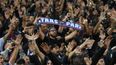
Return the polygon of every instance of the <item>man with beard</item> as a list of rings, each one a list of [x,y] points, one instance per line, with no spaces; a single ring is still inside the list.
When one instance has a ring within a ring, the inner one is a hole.
[[[77,33],[77,31],[76,30],[71,33],[68,35],[64,37],[58,36],[58,33],[55,27],[50,27],[48,31],[48,35],[46,37],[45,34],[40,30],[42,29],[39,30],[41,39],[42,39],[44,43],[45,41],[48,45],[52,45],[55,44],[60,45],[60,44],[73,38],[74,38],[74,37]]]
[[[77,31],[76,30],[71,33],[70,34],[64,37],[62,37],[58,35],[58,33],[55,27],[51,27],[48,29],[48,35],[46,35],[41,31],[41,28],[39,29],[40,36],[39,36],[42,39],[43,42],[41,43],[44,44],[43,46],[47,45],[47,47],[49,47],[49,51],[47,52],[45,50],[48,50],[48,48],[41,47],[47,53],[46,56],[53,62],[54,65],[62,65],[63,64],[63,61],[60,60],[65,60],[66,58],[61,58],[61,57],[59,57],[60,55],[59,55],[59,48],[63,42],[70,40],[71,38],[75,37],[77,33]],[[45,44],[45,43],[47,43]]]

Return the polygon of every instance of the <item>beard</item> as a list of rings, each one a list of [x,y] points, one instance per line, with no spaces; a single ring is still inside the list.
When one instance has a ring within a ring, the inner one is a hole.
[[[51,37],[56,38],[57,36],[57,34],[51,34]]]

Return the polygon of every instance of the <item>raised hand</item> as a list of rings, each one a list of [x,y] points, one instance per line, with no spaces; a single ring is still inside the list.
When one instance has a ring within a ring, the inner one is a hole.
[[[68,52],[71,52],[77,44],[73,41],[71,42],[70,42],[66,48],[67,53]]]
[[[91,58],[85,57],[84,56],[84,60],[86,64],[87,65],[91,65],[92,61]]]
[[[91,39],[87,41],[87,45],[90,49],[91,48],[93,44],[93,43],[96,41]]]
[[[20,33],[19,36],[18,34],[15,41],[14,41],[16,45],[20,45],[23,38]]]
[[[7,20],[10,16],[10,11],[6,10],[8,11],[5,11],[4,15],[5,13],[5,17]]]
[[[10,29],[15,30],[18,25],[18,18],[16,18],[15,16],[10,20],[11,24],[9,26]]]
[[[110,43],[112,39],[112,36],[111,35],[109,36],[104,40],[104,44],[106,48],[109,48]]]
[[[60,47],[60,48],[61,53],[64,49],[65,47],[63,42]]]
[[[115,23],[116,23],[116,12],[113,8],[111,11],[107,13],[110,17],[111,21],[111,23]],[[113,24],[113,25],[114,25],[115,24]]]
[[[32,35],[25,34],[25,37],[29,40],[36,40],[39,36],[39,34],[37,32],[36,34],[32,34]]]
[[[35,48],[35,43],[29,42],[29,46],[28,44],[29,48],[29,50],[31,50],[35,55],[36,46]]]
[[[102,39],[100,40],[104,40],[106,36],[105,34],[101,29],[100,31],[100,35],[98,36]]]
[[[40,51],[37,45],[35,40],[34,39],[31,43],[30,41],[29,48],[33,53],[37,55],[40,60],[40,57],[42,61],[43,60],[45,59],[45,55]],[[48,50],[49,49],[44,47],[45,46],[47,45],[43,45],[42,49],[43,47],[44,50]]]
[[[83,22],[84,25],[87,25],[88,24],[88,20],[86,19],[84,19]]]
[[[49,48],[48,44],[44,43],[42,43],[40,47],[47,53],[51,52],[50,51],[50,46]]]
[[[19,0],[15,0],[14,2],[14,6],[17,7],[18,7],[19,3]]]
[[[81,54],[81,49],[78,45],[74,50],[74,53],[79,54]]]
[[[8,40],[5,46],[5,49],[12,49],[13,48],[12,44],[13,43],[8,41],[10,40]]]
[[[100,19],[100,22],[105,19],[105,15],[102,11],[100,14],[99,21]]]

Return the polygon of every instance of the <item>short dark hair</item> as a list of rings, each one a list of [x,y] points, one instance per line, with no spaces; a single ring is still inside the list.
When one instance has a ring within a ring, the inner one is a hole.
[[[84,60],[84,56],[82,55],[77,55],[75,54],[71,57],[70,62],[71,60],[70,64],[73,65],[86,65],[85,61]]]
[[[16,62],[16,64],[25,64],[25,63],[24,59],[18,59]]]
[[[51,50],[52,49],[58,46],[58,44],[52,44],[51,46]]]
[[[50,28],[49,26],[47,30],[49,31],[53,28],[56,28],[54,26],[50,26]]]

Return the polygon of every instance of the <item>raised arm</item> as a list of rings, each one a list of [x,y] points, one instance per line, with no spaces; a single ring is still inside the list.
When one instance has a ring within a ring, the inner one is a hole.
[[[42,31],[41,27],[39,27],[39,37],[43,40],[45,36],[45,35]]]
[[[48,3],[49,8],[51,6],[53,6],[53,0],[49,0]]]
[[[33,48],[33,50],[38,57],[38,59],[41,58],[41,60],[44,60],[45,56],[39,49],[35,40],[39,37],[38,33],[37,32],[34,36],[34,34],[31,36],[26,34],[25,37],[30,41],[31,41],[29,45],[31,48],[32,50]]]
[[[100,42],[104,45],[99,45],[100,48],[96,54],[92,57],[92,61],[91,65],[95,65],[99,62],[98,61],[103,55],[105,51],[109,46],[112,39],[111,36],[109,36],[103,41],[105,42]],[[109,65],[110,65],[110,64],[109,63]]]
[[[43,40],[45,36],[45,35],[42,30],[41,26],[40,25],[38,33],[39,37]],[[36,17],[34,23],[35,25],[36,22],[40,17]]]
[[[88,20],[86,18],[84,21],[83,19],[83,23],[85,27],[87,34],[89,34],[89,27]]]
[[[0,39],[1,43],[0,41],[0,51],[4,50],[3,49],[3,46],[5,42],[10,35],[11,33],[12,35],[13,31],[16,27],[17,26],[13,23],[11,23],[9,27],[9,29],[7,33],[8,34],[6,34],[1,38]]]
[[[98,32],[98,29],[103,19],[104,21],[105,18],[102,14],[101,12],[99,19],[99,21],[96,25],[93,32],[95,33]]]
[[[9,63],[10,65],[14,65],[17,57],[17,55],[19,51],[19,47],[17,45],[13,52],[9,61]]]
[[[60,6],[61,11],[62,11],[64,4],[64,0],[60,0],[61,5]]]
[[[83,43],[78,47],[81,49],[85,48],[86,45],[88,49],[89,48],[92,47],[95,41],[96,40],[91,39],[87,38],[89,39],[86,39],[84,43]]]
[[[67,41],[71,39],[76,36],[77,32],[76,30],[74,31],[68,35],[66,36],[65,37],[65,41]]]
[[[36,43],[36,41],[32,41],[32,43],[35,48],[35,52],[39,59],[40,57],[43,62],[45,58],[45,56],[39,49]]]
[[[73,51],[68,54],[68,58],[70,59],[74,53],[79,52],[80,52],[81,49],[85,47],[87,43],[86,43],[88,39],[86,41],[79,46],[76,47]]]
[[[9,28],[8,33],[3,37],[4,39],[5,41],[13,31],[13,29],[12,24]]]
[[[22,40],[22,37],[18,36],[17,37],[15,41],[14,40],[15,45],[14,50],[9,61],[9,63],[10,65],[14,65],[18,54],[20,48],[20,44]]]
[[[13,32],[16,28],[18,25],[18,19],[15,17],[13,17],[10,21],[10,23],[8,33],[3,37],[6,39],[7,39],[9,35],[13,33]]]
[[[81,53],[81,51],[84,47],[85,48],[86,45],[90,45],[88,46],[91,47],[95,41],[96,40],[90,40],[89,38],[87,39],[86,39],[84,43],[83,43],[79,46],[76,47],[73,51],[68,54],[68,58],[70,59],[74,53]]]

